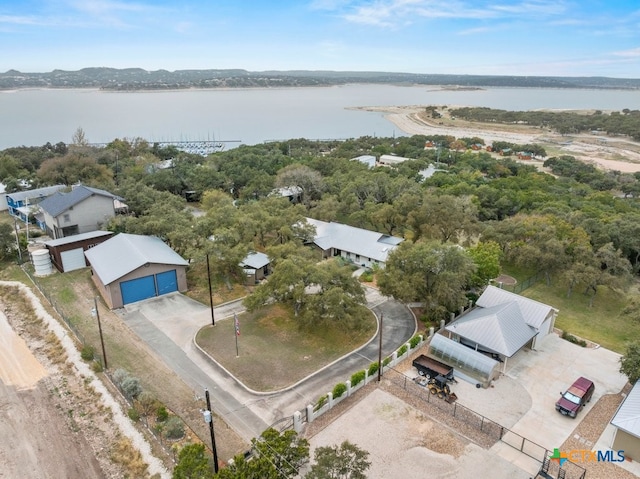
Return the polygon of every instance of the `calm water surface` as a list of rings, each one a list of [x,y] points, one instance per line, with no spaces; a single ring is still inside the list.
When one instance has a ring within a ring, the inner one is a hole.
[[[0,149],[15,146],[62,142],[69,143],[77,128],[82,127],[89,142],[97,143],[108,142],[116,138],[144,138],[150,141],[211,140],[239,140],[247,145],[265,141],[298,138],[319,139],[370,136],[398,136],[404,134],[380,114],[345,109],[358,106],[421,105],[457,105],[480,106],[510,110],[527,110],[544,108],[563,109],[598,109],[605,110],[640,109],[640,91],[626,91],[502,88],[468,91],[447,91],[428,86],[348,85],[322,88],[227,90],[201,90],[146,92],[104,92],[96,90],[22,90],[0,93]]]

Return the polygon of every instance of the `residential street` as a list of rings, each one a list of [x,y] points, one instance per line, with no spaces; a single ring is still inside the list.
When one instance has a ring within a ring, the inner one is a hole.
[[[330,391],[336,383],[346,381],[355,371],[369,367],[370,363],[378,359],[378,336],[373,337],[366,345],[285,390],[267,393],[256,393],[248,390],[219,365],[204,356],[196,347],[193,340],[198,330],[211,322],[211,310],[206,306],[178,293],[167,295],[128,305],[117,312],[128,325],[188,384],[194,389],[194,394],[204,396],[204,387],[209,389],[213,408],[239,435],[248,441],[278,420],[287,417],[313,403],[322,395]],[[416,323],[414,317],[404,305],[383,296],[375,289],[366,287],[367,306],[372,309],[378,318],[383,315],[382,337],[383,341],[383,357],[390,354],[416,333]],[[227,320],[243,310],[242,302],[238,300],[216,307],[214,311],[215,321]]]

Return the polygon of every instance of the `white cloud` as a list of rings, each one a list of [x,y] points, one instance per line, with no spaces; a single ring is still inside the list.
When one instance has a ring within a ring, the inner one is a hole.
[[[377,0],[354,4],[344,7],[342,2],[332,2],[328,0],[321,0],[323,4],[329,5],[336,4],[341,6],[334,9],[343,11],[343,18],[350,22],[387,27],[392,27],[418,18],[437,19],[441,18],[464,20],[475,19],[480,20],[489,19],[514,18],[529,21],[533,18],[554,18],[566,13],[567,8],[562,1],[552,0],[527,0],[512,4],[495,3],[487,2],[482,4],[478,2],[451,0]]]
[[[640,47],[632,49],[614,52],[613,53],[614,56],[620,57],[631,58],[640,57]]]

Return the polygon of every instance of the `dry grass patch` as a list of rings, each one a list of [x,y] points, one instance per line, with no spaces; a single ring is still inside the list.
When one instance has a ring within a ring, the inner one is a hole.
[[[121,465],[128,473],[128,477],[143,478],[148,477],[148,466],[143,459],[138,449],[134,447],[128,438],[122,437],[112,445],[110,456],[112,461]]]
[[[363,327],[356,331],[348,332],[336,325],[321,325],[310,328],[302,328],[290,308],[279,303],[251,313],[244,313],[239,318],[241,335],[237,337],[238,349],[236,356],[236,338],[233,320],[218,321],[215,326],[207,326],[200,330],[196,337],[197,344],[250,388],[259,391],[271,391],[280,389],[295,383],[345,354],[367,342],[375,332],[376,323],[373,314],[363,306],[361,311]]]

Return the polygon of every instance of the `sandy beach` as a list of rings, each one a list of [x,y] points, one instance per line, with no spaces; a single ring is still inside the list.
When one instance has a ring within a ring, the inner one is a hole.
[[[425,119],[420,115],[424,110],[424,106],[410,105],[408,106],[380,106],[362,107],[357,109],[384,113],[385,118],[406,134],[413,135],[449,135],[457,138],[470,137],[480,137],[489,145],[495,141],[504,141],[519,144],[540,144],[546,148],[549,156],[564,155],[571,155],[583,161],[591,163],[603,169],[631,173],[640,171],[640,144],[623,137],[608,137],[585,134],[566,136],[538,128],[503,125],[489,127],[483,124],[472,124],[468,122],[460,122],[459,126],[450,121],[439,123]]]

